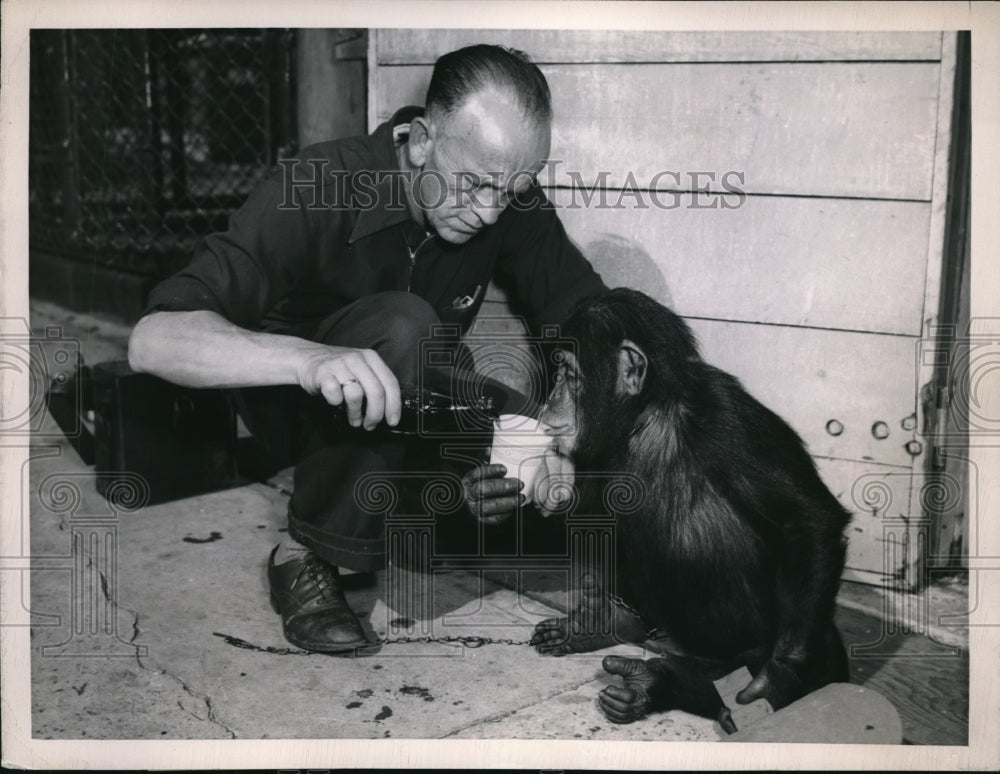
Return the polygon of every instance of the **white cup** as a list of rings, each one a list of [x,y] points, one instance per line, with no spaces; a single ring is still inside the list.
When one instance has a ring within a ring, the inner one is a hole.
[[[526,503],[532,502],[533,486],[547,447],[551,445],[553,439],[540,430],[538,420],[519,415],[505,414],[499,416],[494,423],[494,434],[490,460],[490,464],[502,464],[507,468],[507,477],[516,477],[525,483],[521,493],[526,494]]]

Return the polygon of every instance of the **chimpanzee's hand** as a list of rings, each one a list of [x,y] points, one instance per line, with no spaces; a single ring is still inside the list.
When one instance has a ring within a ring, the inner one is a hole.
[[[654,709],[651,694],[657,679],[656,675],[650,671],[643,660],[613,656],[606,656],[602,663],[604,670],[611,674],[622,676],[624,680],[624,686],[612,685],[607,687],[600,692],[598,699],[601,710],[611,722],[621,724],[633,723],[647,715]]]
[[[525,500],[525,496],[520,493],[524,485],[519,478],[506,478],[506,468],[503,464],[478,465],[463,476],[463,489],[468,507],[474,516],[485,524],[496,524],[508,519]]]
[[[803,696],[806,692],[795,663],[788,660],[771,658],[761,669],[754,678],[736,697],[737,704],[748,704],[760,698],[766,699],[775,712]],[[718,718],[719,723],[727,733],[734,733],[737,729],[732,720],[729,708],[723,707]]]
[[[747,687],[737,694],[736,701],[741,704],[747,704],[759,698],[765,698],[777,710],[800,698],[805,693],[797,664],[789,660],[772,658],[765,664]]]

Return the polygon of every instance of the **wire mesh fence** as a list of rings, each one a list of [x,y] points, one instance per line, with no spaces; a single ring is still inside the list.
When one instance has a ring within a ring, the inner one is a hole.
[[[34,30],[31,35],[30,95],[29,218],[31,249],[61,254],[144,275],[165,276],[186,262],[199,237],[225,227],[228,216],[276,161],[295,151],[294,32],[287,30]]]

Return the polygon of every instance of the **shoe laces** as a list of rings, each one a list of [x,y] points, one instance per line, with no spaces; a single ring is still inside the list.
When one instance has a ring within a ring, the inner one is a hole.
[[[316,586],[322,599],[329,601],[335,598],[336,576],[333,567],[312,552],[303,560],[304,568]]]

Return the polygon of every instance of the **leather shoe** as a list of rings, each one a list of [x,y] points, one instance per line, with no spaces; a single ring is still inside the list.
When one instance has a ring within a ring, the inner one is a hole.
[[[270,554],[268,566],[271,606],[282,618],[284,636],[290,643],[307,650],[335,653],[349,651],[373,644],[367,637],[357,617],[348,604],[341,590],[337,570],[312,552],[303,552],[302,558],[292,559],[280,565],[274,563],[277,545]]]

